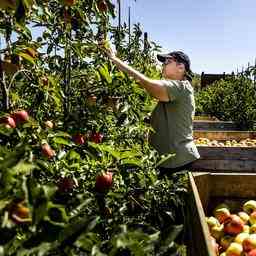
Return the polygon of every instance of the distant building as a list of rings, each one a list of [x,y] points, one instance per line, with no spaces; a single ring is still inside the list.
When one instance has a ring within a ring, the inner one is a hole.
[[[204,88],[216,81],[223,79],[224,79],[230,76],[234,76],[234,72],[233,72],[230,74],[225,74],[225,72],[222,74],[206,74],[203,72],[202,71],[201,78],[201,88]]]

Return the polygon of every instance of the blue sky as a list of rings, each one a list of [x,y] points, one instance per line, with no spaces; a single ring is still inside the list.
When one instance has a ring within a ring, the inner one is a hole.
[[[255,63],[256,51],[256,1],[254,0],[186,0],[136,0],[121,0],[122,21],[128,22],[128,6],[131,6],[131,23],[141,23],[143,30],[149,33],[149,38],[163,47],[164,51],[178,50],[182,50],[190,56],[193,71],[200,74],[203,70],[206,73],[227,73],[238,70],[248,66],[248,62]]]

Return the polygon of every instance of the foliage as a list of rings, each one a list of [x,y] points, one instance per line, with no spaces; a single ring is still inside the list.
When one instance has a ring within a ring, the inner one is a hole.
[[[231,120],[235,122],[239,125],[241,129],[248,129],[250,130],[255,129],[256,107],[255,100],[256,93],[254,81],[249,77],[256,71],[253,69],[249,69],[247,75],[243,74],[238,75],[225,80],[221,80],[217,82],[203,90],[199,91],[196,96],[196,104],[197,108],[196,113],[199,115],[203,113],[211,115],[216,117],[221,120]]]
[[[119,56],[141,71],[153,78],[159,78],[160,74],[156,68],[153,57],[159,46],[148,40],[147,34],[143,33],[139,24],[134,25],[131,35],[125,24],[120,27],[111,26],[111,19],[115,17],[115,6],[108,0],[88,0],[84,1],[72,0],[50,0],[46,1],[34,0],[2,0],[0,6],[0,34],[5,42],[0,49],[0,95],[1,99],[0,130],[0,214],[1,230],[0,250],[5,255],[136,255],[175,255],[180,250],[184,256],[186,250],[181,237],[184,223],[184,203],[187,193],[187,178],[185,174],[176,176],[169,180],[158,180],[156,165],[161,159],[148,143],[147,136],[151,128],[144,120],[155,103],[136,83],[110,63],[98,46],[98,41],[109,37]],[[100,193],[95,189],[95,179],[98,174],[105,171],[113,172],[113,186],[108,192]],[[12,118],[16,110],[26,110],[29,115],[29,120],[12,127],[6,123],[6,117]],[[33,36],[35,31],[40,31],[39,35]]]

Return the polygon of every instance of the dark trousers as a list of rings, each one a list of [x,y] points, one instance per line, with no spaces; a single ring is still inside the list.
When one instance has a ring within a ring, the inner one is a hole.
[[[180,244],[185,244],[187,247],[187,256],[191,255],[190,248],[193,241],[191,231],[189,227],[190,223],[189,219],[190,217],[189,202],[189,194],[185,195],[183,195],[184,205],[179,207],[182,207],[182,210],[178,208],[178,214],[176,215],[178,224],[183,224],[183,229],[176,239],[176,242]],[[159,175],[159,179],[163,179],[165,177],[172,179],[174,178],[175,174],[180,174],[184,173],[184,174],[188,171],[192,171],[192,166],[195,161],[194,161],[180,167],[172,168],[164,168],[162,167],[158,168],[159,172],[158,177]]]
[[[192,168],[192,166],[194,162],[195,161],[191,162],[185,165],[179,167],[173,168],[169,168],[159,167],[159,177],[160,179],[164,177],[165,176],[170,177],[175,173],[185,171],[190,171]]]

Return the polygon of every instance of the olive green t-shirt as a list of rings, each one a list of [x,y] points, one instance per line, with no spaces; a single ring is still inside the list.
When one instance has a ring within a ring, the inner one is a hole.
[[[159,101],[152,114],[151,119],[151,125],[154,130],[150,135],[150,143],[161,155],[164,154],[173,153],[176,154],[161,165],[161,166],[167,168],[176,168],[187,164],[201,157],[200,156],[196,147],[193,141],[193,118],[195,111],[194,93],[193,88],[189,81],[169,80],[163,80],[167,89],[170,101],[168,102],[161,102]]]

